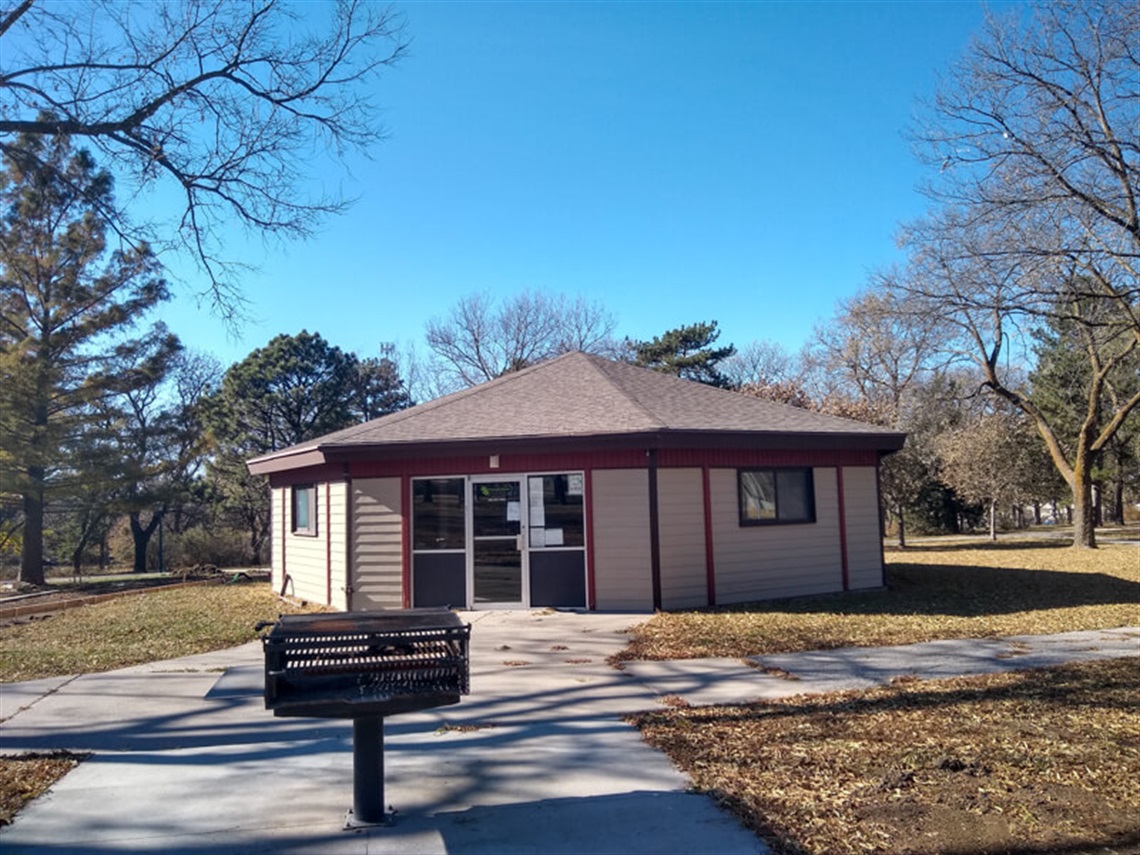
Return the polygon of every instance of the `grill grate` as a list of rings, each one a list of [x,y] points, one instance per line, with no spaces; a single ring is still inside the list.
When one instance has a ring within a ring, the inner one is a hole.
[[[448,610],[408,612],[283,616],[263,640],[266,656],[266,706],[279,715],[357,716],[368,703],[375,707],[371,712],[386,714],[459,702],[458,696],[469,692],[468,644],[470,629]],[[320,709],[305,713],[306,705]],[[423,699],[417,708],[415,698]]]

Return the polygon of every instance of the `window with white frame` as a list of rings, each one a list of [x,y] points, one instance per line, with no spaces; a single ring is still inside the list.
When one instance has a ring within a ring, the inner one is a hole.
[[[294,534],[315,536],[317,532],[317,524],[316,487],[312,484],[292,486],[291,491],[292,522],[291,529]]]

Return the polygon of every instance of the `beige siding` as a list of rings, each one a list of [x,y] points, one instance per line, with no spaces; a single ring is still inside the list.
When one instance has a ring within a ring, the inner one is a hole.
[[[875,467],[844,467],[843,476],[845,500],[844,504],[848,559],[849,585],[852,589],[882,586],[882,560],[878,493]]]
[[[842,570],[838,520],[838,497],[835,468],[821,467],[814,470],[816,522],[811,524],[759,526],[743,526],[739,524],[736,469],[714,469],[710,473],[717,603],[722,604],[842,590]]]
[[[592,533],[594,549],[596,605],[599,610],[652,610],[651,556],[649,534],[648,477],[646,469],[624,469],[620,470],[594,470],[592,477]]]
[[[328,602],[327,580],[328,566],[328,528],[326,516],[327,501],[325,483],[319,482],[315,483],[317,535],[297,534],[292,532],[291,488],[285,488],[284,493],[286,534],[285,539],[285,566],[290,579],[286,593],[304,601],[324,604]]]
[[[347,484],[343,481],[333,481],[328,486],[329,504],[322,516],[325,526],[324,536],[330,538],[331,605],[341,611],[349,608],[347,590]]]
[[[402,604],[402,527],[400,479],[396,478],[354,479],[352,502],[353,526],[352,554],[354,589],[352,606],[354,610],[372,610],[384,608],[399,608]]]
[[[708,605],[702,473],[700,469],[659,469],[658,474],[658,497],[662,603],[664,609],[679,609]]]
[[[285,504],[288,493],[288,488],[271,488],[270,546],[271,583],[274,591],[279,593],[284,576],[284,556],[282,552],[282,510]]]

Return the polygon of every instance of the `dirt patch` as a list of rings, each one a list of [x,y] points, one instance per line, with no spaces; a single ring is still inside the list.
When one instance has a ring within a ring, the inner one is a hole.
[[[29,802],[45,792],[87,756],[65,752],[33,753],[16,756],[0,756],[0,825],[10,824],[17,813]]]
[[[648,742],[666,752],[691,777],[696,788],[718,798],[780,853],[979,853],[1134,853],[1140,850],[1140,726],[1133,706],[1140,691],[1140,661],[1134,659],[1089,663],[1018,673],[901,684],[867,691],[808,696],[738,707],[679,708],[644,714],[634,719]]]

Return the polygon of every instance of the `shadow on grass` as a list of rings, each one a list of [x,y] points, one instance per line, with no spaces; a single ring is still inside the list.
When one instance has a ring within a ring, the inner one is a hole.
[[[1039,540],[1000,539],[996,541],[985,540],[930,543],[918,543],[901,548],[889,545],[884,547],[886,553],[895,557],[918,553],[1008,551],[1045,550],[1064,551],[1072,548],[1069,539]]]
[[[1140,605],[1140,584],[1107,574],[997,568],[984,566],[938,566],[896,563],[886,566],[886,590],[826,595],[740,604],[706,610],[721,613],[757,612],[798,614],[825,613],[877,615],[938,615],[972,617],[1085,606]]]

